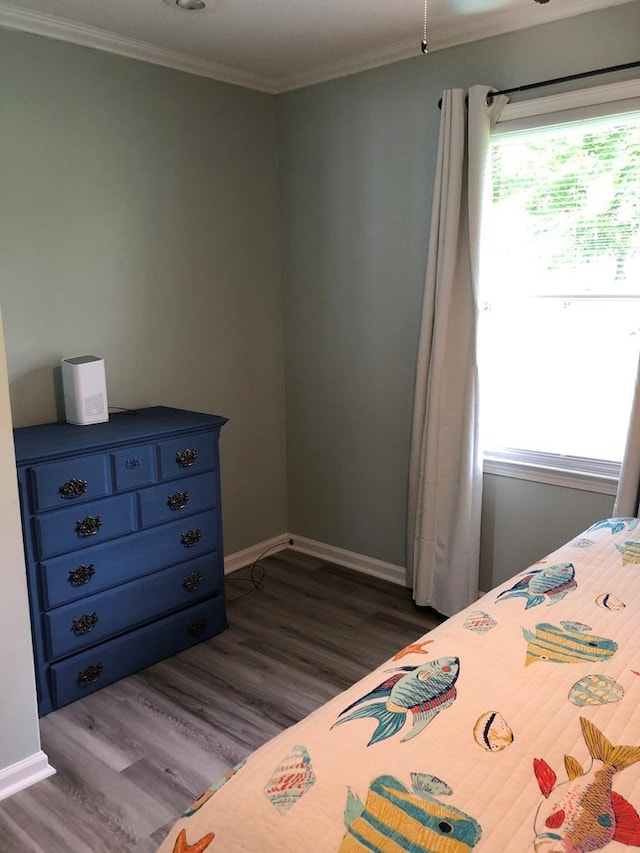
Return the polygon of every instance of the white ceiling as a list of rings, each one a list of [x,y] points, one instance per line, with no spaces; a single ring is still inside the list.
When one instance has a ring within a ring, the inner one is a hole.
[[[183,12],[157,0],[0,0],[0,26],[33,32],[117,53],[270,92],[284,91],[419,54],[422,35],[423,0],[209,0],[205,11]],[[434,50],[623,3],[629,0],[551,0],[543,5],[533,0],[429,0],[430,50]]]

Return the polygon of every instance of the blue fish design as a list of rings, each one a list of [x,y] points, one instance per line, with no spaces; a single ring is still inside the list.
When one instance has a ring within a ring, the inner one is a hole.
[[[634,528],[638,522],[636,518],[621,517],[617,518],[604,519],[595,523],[586,532],[609,528],[612,534],[615,534],[625,529],[625,526],[628,522],[630,530]]]
[[[575,579],[575,570],[572,563],[561,563],[542,569],[532,570],[516,582],[512,588],[501,593],[497,597],[496,602],[515,597],[524,597],[526,601],[525,610],[541,604],[547,599],[549,605],[562,599],[569,592],[577,588],[577,583]]]
[[[523,628],[524,637],[527,641],[526,667],[536,662],[572,663],[608,660],[618,648],[617,643],[610,639],[589,633],[569,630],[547,623],[540,623],[535,626],[535,633]]]
[[[410,711],[413,719],[412,729],[401,739],[402,743],[416,736],[443,710],[451,706],[457,697],[455,683],[459,675],[460,663],[458,657],[443,657],[423,665],[403,667],[367,694],[343,710],[333,727],[352,720],[371,717],[377,720],[377,726],[369,742],[368,746],[395,735],[403,726]],[[361,706],[347,716],[342,716],[357,706]],[[365,705],[368,700],[384,700]]]

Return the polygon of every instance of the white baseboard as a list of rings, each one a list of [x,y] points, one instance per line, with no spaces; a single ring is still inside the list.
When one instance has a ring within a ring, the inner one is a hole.
[[[379,560],[375,558],[350,551],[290,533],[280,535],[225,557],[225,574],[228,574],[252,563],[268,550],[271,556],[287,548],[378,578],[406,587],[406,568]],[[293,539],[293,544],[289,545],[289,539]]]
[[[267,550],[271,556],[286,548],[290,547],[288,540],[292,537],[287,533],[280,535],[224,557],[224,571],[225,575],[229,574],[239,569],[251,564],[260,557]]]
[[[54,774],[55,770],[49,763],[47,755],[42,750],[24,759],[0,770],[0,801]]]
[[[406,568],[379,560],[378,559],[296,535],[292,533],[291,538],[295,541],[291,549],[349,568],[367,575],[386,580],[398,585],[406,586]]]

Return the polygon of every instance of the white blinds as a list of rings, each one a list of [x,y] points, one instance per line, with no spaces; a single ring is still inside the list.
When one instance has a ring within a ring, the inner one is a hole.
[[[481,289],[482,318],[481,353],[483,422],[487,449],[510,448],[615,461],[621,460],[634,382],[640,336],[640,112],[498,134],[492,140],[491,177],[484,213]]]
[[[640,113],[577,124],[505,134],[494,139],[492,158],[491,230],[510,242],[509,255],[517,251],[531,272],[540,276],[538,282],[529,280],[529,293],[611,295],[640,291],[635,263],[640,255]]]

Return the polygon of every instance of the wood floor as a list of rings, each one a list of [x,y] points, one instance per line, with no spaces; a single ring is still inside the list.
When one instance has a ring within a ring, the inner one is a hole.
[[[237,579],[249,576],[245,569],[227,578],[229,631],[55,712],[41,720],[42,746],[57,774],[0,803],[0,848],[3,853],[153,853],[178,815],[229,768],[278,732],[293,724],[441,621],[435,612],[414,608],[408,590],[289,551],[262,561],[266,571],[263,588],[240,598],[251,587]]]

